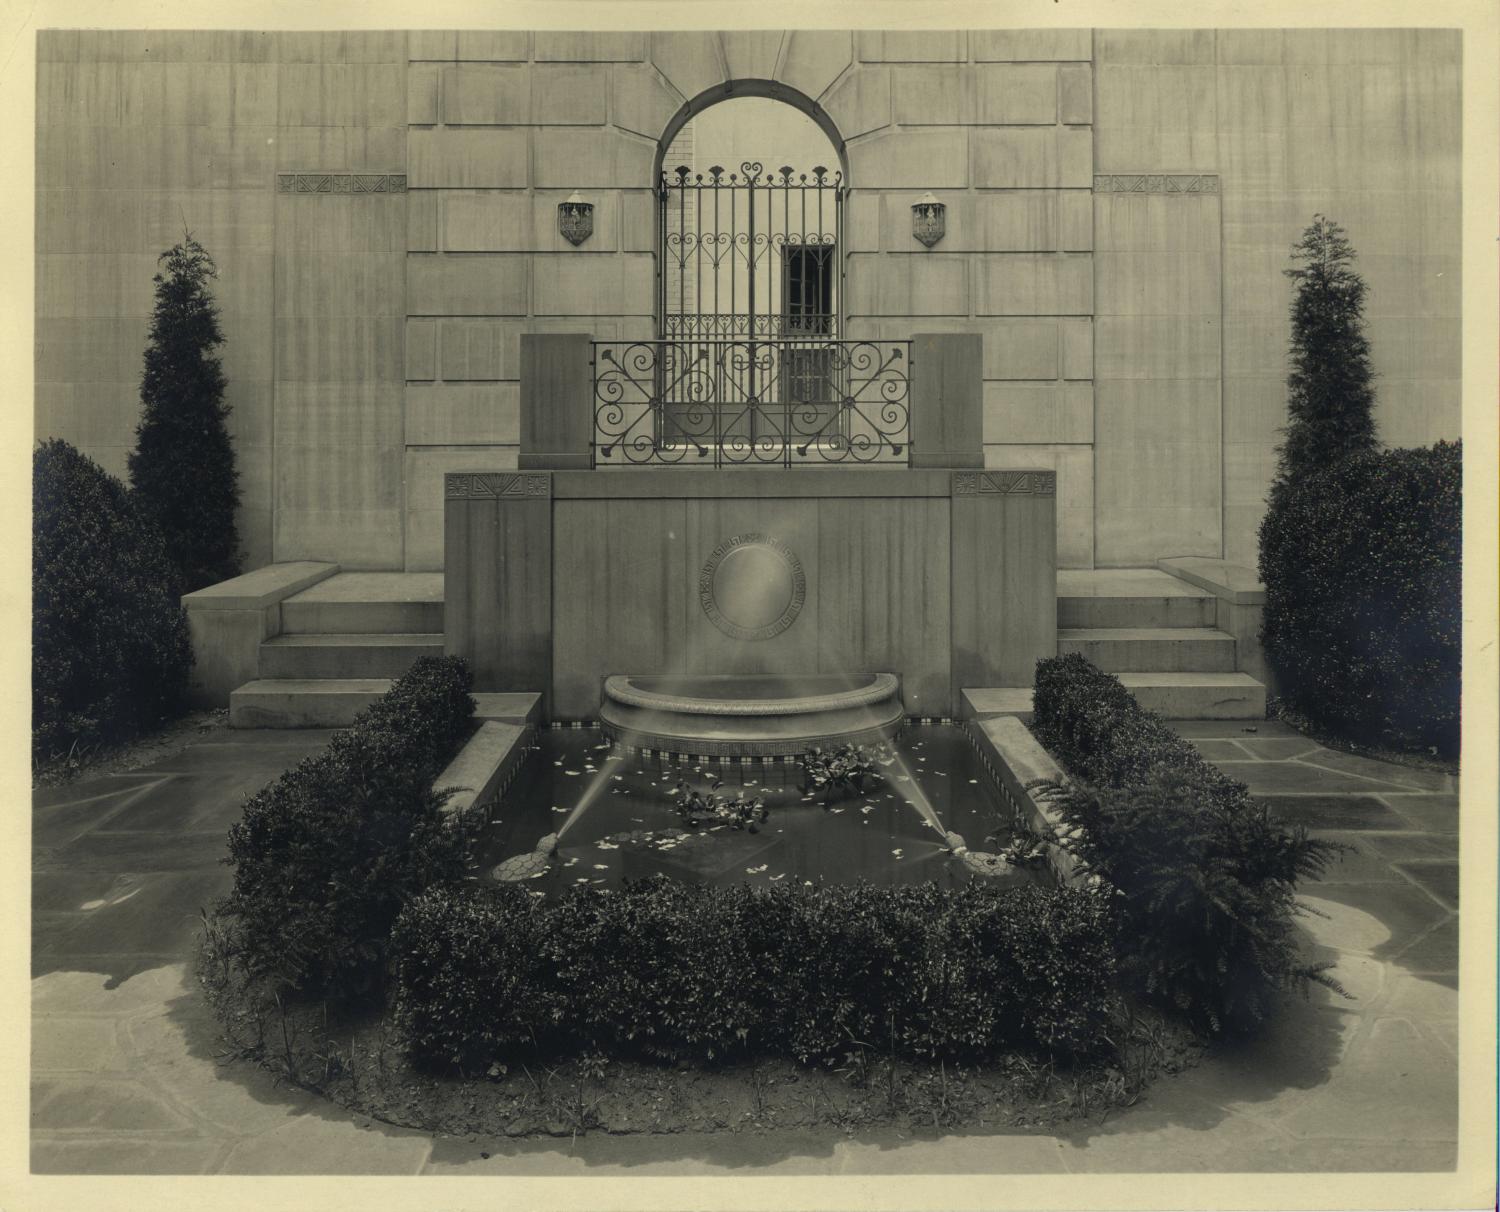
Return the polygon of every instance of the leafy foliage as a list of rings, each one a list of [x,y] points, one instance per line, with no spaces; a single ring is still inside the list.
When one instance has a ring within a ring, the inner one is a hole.
[[[193,659],[185,615],[172,590],[173,572],[159,532],[137,509],[122,484],[66,442],[55,440],[43,443],[34,451],[32,702],[33,754],[43,758],[73,743],[120,739],[180,710]]]
[[[237,960],[249,976],[300,987],[350,994],[369,987],[382,973],[391,926],[403,904],[434,882],[458,878],[464,869],[466,834],[441,811],[446,798],[431,785],[467,731],[473,708],[468,667],[457,657],[424,657],[326,747],[253,796],[229,834],[229,862],[236,868],[233,888],[218,912],[232,928]]]
[[[1433,447],[1360,454],[1304,477],[1275,495],[1260,530],[1260,572],[1267,592],[1261,638],[1281,696],[1291,706],[1331,732],[1366,743],[1458,753],[1461,664],[1462,447],[1442,441]]]
[[[716,820],[726,822],[736,829],[746,829],[751,833],[759,833],[759,826],[769,820],[769,812],[762,797],[749,797],[741,793],[729,797],[721,794],[722,781],[715,777],[707,790],[692,787],[684,781],[679,781],[673,790],[674,805],[681,820],[690,828],[696,828],[704,822]]]
[[[1120,787],[1145,781],[1153,769],[1167,764],[1188,774],[1206,797],[1226,806],[1241,803],[1246,792],[1171,730],[1158,715],[1142,709],[1118,678],[1097,668],[1081,654],[1039,660],[1035,675],[1032,733],[1077,779],[1095,786]]]
[[[1362,330],[1366,284],[1352,266],[1356,254],[1342,227],[1321,215],[1316,215],[1291,253],[1296,265],[1282,272],[1296,283],[1291,315],[1291,371],[1288,377],[1288,422],[1279,452],[1278,484],[1288,484],[1346,457],[1375,450],[1374,397],[1369,343]]]
[[[864,794],[868,784],[881,780],[880,767],[890,765],[894,758],[884,745],[873,746],[846,744],[830,751],[814,746],[801,759],[806,791],[823,791],[826,802],[830,802],[839,794]]]
[[[617,891],[579,887],[552,904],[513,886],[473,885],[434,887],[407,905],[394,928],[398,1023],[412,1055],[425,1062],[474,1072],[524,1053],[633,1052],[657,1059],[715,1061],[746,1055],[788,1054],[804,1062],[838,1057],[856,1043],[923,1057],[971,1058],[1009,1047],[1031,1047],[1066,1056],[1090,1051],[1113,1004],[1112,920],[1104,897],[1088,889],[999,888],[978,882],[950,893],[935,886],[782,888],[694,885],[655,876]]]
[[[137,446],[128,459],[132,492],[163,531],[168,554],[177,568],[177,593],[187,593],[239,574],[240,558],[235,513],[239,499],[238,474],[226,421],[230,410],[223,400],[226,382],[216,350],[223,342],[217,309],[208,284],[218,274],[212,259],[197,241],[188,235],[159,257],[165,268],[154,277],[156,298],[141,384],[142,416],[136,430]]]
[[[1240,784],[1227,778],[1132,698],[1115,678],[1073,653],[1037,663],[1033,732],[1079,783],[1042,783],[1039,793],[1053,803],[1062,822],[1062,841],[1081,861],[1081,873],[1098,876],[1115,891],[1122,974],[1142,996],[1184,1014],[1198,1029],[1214,1034],[1253,1032],[1270,1018],[1279,991],[1316,982],[1340,992],[1327,967],[1301,960],[1294,935],[1296,883],[1319,875],[1342,848],[1281,823]]]

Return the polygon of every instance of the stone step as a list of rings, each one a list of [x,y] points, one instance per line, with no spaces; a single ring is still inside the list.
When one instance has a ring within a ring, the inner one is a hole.
[[[265,679],[396,678],[405,672],[417,658],[426,655],[443,655],[444,639],[442,633],[348,634],[299,634],[279,634],[260,645],[260,676]]]
[[[1121,672],[1115,675],[1143,707],[1169,719],[1265,719],[1266,687],[1245,673],[1138,672]],[[1032,717],[1032,691],[1030,687],[1009,688],[965,688],[961,694],[963,719],[985,720],[1014,715],[1028,724]]]
[[[1264,719],[1266,712],[1266,686],[1247,674],[1238,672],[1134,672],[1118,672],[1117,677],[1143,707],[1169,719]]]
[[[1216,621],[1216,597],[1210,592],[1157,569],[1108,569],[1104,570],[1059,570],[1057,577],[1057,624],[1059,628],[1122,628],[1212,627]]]
[[[230,725],[234,728],[344,727],[351,723],[356,715],[390,689],[393,679],[359,678],[355,679],[261,679],[247,683],[230,694]]]
[[[341,573],[281,601],[281,630],[283,634],[391,634],[442,633],[444,626],[443,580],[442,573],[355,573]]]
[[[1157,628],[1060,628],[1057,633],[1057,649],[1059,656],[1078,652],[1106,672],[1233,672],[1235,668],[1236,645],[1233,636],[1215,629],[1179,627]]]

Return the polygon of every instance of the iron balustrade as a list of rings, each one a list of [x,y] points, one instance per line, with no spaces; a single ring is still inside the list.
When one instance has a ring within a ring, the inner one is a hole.
[[[593,466],[632,464],[791,465],[799,463],[910,463],[910,340],[834,340],[788,334],[772,340],[692,339],[593,343],[594,415]]]

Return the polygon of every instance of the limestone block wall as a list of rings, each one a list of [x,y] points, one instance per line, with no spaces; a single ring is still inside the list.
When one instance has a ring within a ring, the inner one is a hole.
[[[403,194],[290,195],[277,192],[283,173],[338,178],[347,190],[353,174],[380,175],[382,192],[405,171],[405,35],[373,32],[109,31],[57,30],[38,36],[37,161],[36,435],[64,437],[122,476],[139,416],[139,377],[152,304],[156,256],[190,229],[218,263],[228,394],[242,486],[240,529],[249,567],[309,555],[338,555],[350,567],[401,567],[400,460],[389,444],[399,436],[402,251],[382,255],[382,236],[404,213]]]
[[[603,340],[652,336],[655,293],[653,167],[658,138],[683,99],[648,59],[648,34],[610,33],[421,31],[410,34],[407,133],[409,152],[405,418],[406,566],[414,570],[442,568],[442,482],[446,471],[515,466],[518,437],[519,341],[522,332],[584,332]],[[593,235],[577,249],[557,231],[557,205],[576,189],[595,204]]]
[[[1092,184],[1092,36],[1089,30],[989,30],[985,31],[859,32],[851,36],[851,64],[819,99],[846,139],[852,191],[846,219],[848,335],[896,338],[917,331],[974,331],[984,336],[985,446],[988,466],[1042,468],[1057,471],[1058,558],[1062,567],[1087,567],[1093,561],[1094,295]],[[929,190],[947,205],[947,234],[929,251],[911,233],[911,204]]]
[[[1172,550],[1255,563],[1256,536],[1285,413],[1290,247],[1318,211],[1345,225],[1370,289],[1367,327],[1376,366],[1380,436],[1388,445],[1420,445],[1458,436],[1460,420],[1460,36],[1455,30],[1343,30],[1095,31],[1096,173],[1103,175],[1170,174],[1213,177],[1216,193],[1128,195],[1099,191],[1095,201],[1098,297],[1097,562],[1124,566]],[[1154,435],[1162,444],[1153,455],[1140,445]],[[1211,264],[1216,221],[1220,266]]]
[[[138,385],[157,255],[190,227],[218,260],[232,419],[244,489],[241,528],[250,567],[273,560],[330,559],[350,568],[440,568],[443,472],[516,465],[520,333],[585,332],[605,340],[654,334],[654,167],[659,139],[686,104],[734,81],[772,81],[794,91],[839,133],[851,191],[844,219],[846,335],[891,338],[954,330],[984,335],[985,463],[1057,472],[1058,561],[1062,567],[1123,566],[1198,554],[1250,563],[1285,406],[1289,247],[1319,210],[1346,225],[1367,282],[1382,439],[1406,446],[1458,435],[1460,411],[1460,34],[1441,30],[1107,30],[614,32],[468,31],[301,33],[57,31],[38,36],[35,432],[69,439],[121,475],[139,412]],[[577,188],[595,203],[595,234],[576,250],[556,232],[556,204]],[[947,236],[930,251],[911,236],[910,204],[929,189],[947,204]]]

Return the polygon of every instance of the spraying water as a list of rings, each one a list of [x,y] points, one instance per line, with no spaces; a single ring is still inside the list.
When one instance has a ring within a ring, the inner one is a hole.
[[[567,816],[558,830],[556,835],[559,842],[574,823],[598,797],[613,773],[614,768],[622,759],[622,754],[613,746],[611,752],[600,765],[593,779],[586,789],[576,805]]]
[[[896,748],[892,747],[888,750],[894,759],[894,766],[906,780],[898,783],[892,788],[910,803],[935,832],[933,843],[940,847],[946,844],[942,839],[946,838],[947,832],[930,801],[921,788],[912,770]]]

